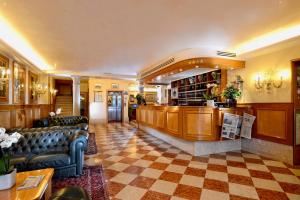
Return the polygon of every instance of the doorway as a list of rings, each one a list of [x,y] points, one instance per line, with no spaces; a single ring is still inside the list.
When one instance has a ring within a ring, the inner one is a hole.
[[[122,122],[123,120],[123,92],[121,91],[108,91],[107,98],[107,109],[108,123],[113,122]]]
[[[292,61],[292,85],[293,83],[292,91],[293,95],[294,111],[294,143],[294,147],[293,151],[294,155],[294,165],[300,165],[300,59],[299,59]]]

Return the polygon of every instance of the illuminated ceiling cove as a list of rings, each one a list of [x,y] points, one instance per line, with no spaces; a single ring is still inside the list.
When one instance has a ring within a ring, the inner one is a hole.
[[[30,0],[23,1],[17,0],[0,0],[0,39],[13,48],[35,65],[41,69],[56,73],[69,74],[76,74],[86,76],[102,76],[106,75],[119,77],[126,76],[132,77],[145,68],[150,66],[154,63],[184,49],[200,49],[209,52],[232,50],[240,54],[270,45],[280,41],[299,36],[300,16],[300,0],[253,0],[249,1],[233,0],[222,1],[218,0],[165,0],[161,1],[135,0],[126,0],[122,1],[116,0],[107,1],[101,0],[78,1],[70,0],[54,0],[50,1]]]

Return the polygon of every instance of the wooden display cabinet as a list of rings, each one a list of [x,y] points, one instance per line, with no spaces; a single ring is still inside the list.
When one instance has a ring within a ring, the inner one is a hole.
[[[215,70],[206,73],[200,74],[183,79],[178,80],[171,82],[171,88],[178,88],[178,92],[177,105],[182,106],[186,105],[193,106],[199,106],[204,105],[204,101],[205,103],[206,101],[204,97],[204,94],[208,94],[210,92],[207,88],[207,84],[217,84],[219,87],[221,92],[226,86],[227,82],[227,70],[223,69],[218,69],[220,70]]]

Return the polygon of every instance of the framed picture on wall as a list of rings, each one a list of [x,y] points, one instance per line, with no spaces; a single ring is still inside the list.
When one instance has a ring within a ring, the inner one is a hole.
[[[129,97],[129,99],[130,103],[134,103],[135,102],[135,98],[134,95],[131,94]]]
[[[16,62],[13,62],[13,99],[13,103],[18,104],[24,104],[25,100],[25,73],[26,75],[25,67],[20,64]]]
[[[118,89],[119,88],[119,84],[115,83],[112,83],[112,87],[111,85],[112,89]]]
[[[0,56],[0,90],[0,103],[8,103],[8,96],[9,80],[8,82],[10,72],[9,69],[9,59],[1,55]]]
[[[38,75],[33,73],[34,72],[29,71],[29,81],[28,85],[29,87],[28,93],[29,91],[28,97],[29,95],[29,100],[30,104],[36,104],[38,99],[38,94],[33,90],[35,82],[36,83],[37,83],[38,77]]]
[[[94,102],[103,102],[103,96],[102,91],[94,91]]]
[[[102,86],[101,84],[95,84],[95,85],[94,89],[97,90],[101,90]]]

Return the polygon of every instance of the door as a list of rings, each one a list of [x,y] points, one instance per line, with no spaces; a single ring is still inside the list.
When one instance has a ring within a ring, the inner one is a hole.
[[[294,109],[295,107],[294,114],[294,160],[294,165],[300,165],[300,59],[299,59],[292,62],[292,68],[293,66],[292,75],[293,91]]]
[[[122,92],[110,91],[108,93],[107,103],[108,107],[108,122],[122,122]]]

